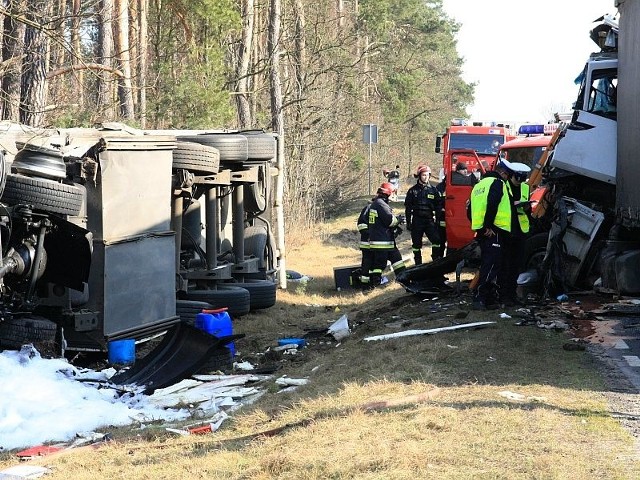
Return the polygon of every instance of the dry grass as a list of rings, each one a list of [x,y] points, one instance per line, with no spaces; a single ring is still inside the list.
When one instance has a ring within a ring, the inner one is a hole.
[[[132,432],[127,439],[94,450],[88,449],[37,461],[52,468],[50,479],[172,479],[192,478],[237,479],[499,479],[640,479],[640,469],[633,439],[611,416],[602,393],[606,388],[588,353],[563,351],[564,334],[530,327],[515,327],[512,320],[497,320],[494,312],[468,312],[468,295],[424,302],[394,284],[366,296],[353,290],[335,291],[332,267],[358,263],[357,237],[353,230],[359,205],[353,205],[339,218],[329,222],[307,242],[288,251],[289,267],[314,278],[305,285],[290,284],[288,291],[279,293],[278,305],[234,321],[236,331],[247,335],[236,344],[244,359],[280,366],[279,374],[310,378],[310,383],[291,394],[268,393],[255,405],[234,414],[234,419],[215,434],[174,439],[159,428]],[[309,340],[310,346],[293,357],[262,355],[280,336],[297,336],[326,327],[346,312],[354,333],[340,345],[323,336]],[[364,342],[363,337],[408,328],[426,328],[487,319],[499,321],[494,327],[378,342]],[[499,394],[503,391],[515,392],[525,396],[523,401],[510,400]],[[386,402],[387,407],[366,408],[374,402]],[[406,252],[408,239],[405,233],[402,248]],[[277,429],[277,434],[259,435]]]

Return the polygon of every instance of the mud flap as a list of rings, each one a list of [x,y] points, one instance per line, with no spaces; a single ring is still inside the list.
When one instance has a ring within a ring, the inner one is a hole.
[[[245,334],[239,334],[220,337],[216,337],[185,323],[179,323],[167,331],[161,343],[143,358],[139,360],[129,369],[115,375],[111,378],[111,382],[117,385],[134,384],[145,387],[144,394],[151,394],[157,389],[166,387],[174,384],[198,371],[218,349],[239,338],[243,338]]]

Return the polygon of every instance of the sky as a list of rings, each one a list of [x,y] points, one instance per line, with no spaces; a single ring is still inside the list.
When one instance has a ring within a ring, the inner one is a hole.
[[[104,382],[112,371],[97,372],[89,370],[79,370],[63,359],[44,359],[37,354],[6,350],[0,353],[0,448],[0,452],[39,445],[47,441],[61,442],[72,440],[79,434],[86,434],[94,431],[107,432],[110,425],[126,425],[139,422],[143,424],[153,419],[175,420],[187,418],[190,413],[186,410],[166,409],[158,407],[149,402],[149,397],[141,394],[121,396],[112,388],[98,388],[86,379],[99,379]]]
[[[617,14],[613,0],[539,0],[526,2],[521,0],[443,0],[444,11],[461,26],[457,38],[458,53],[464,60],[463,75],[464,81],[476,83],[475,103],[467,109],[469,119],[479,121],[493,121],[509,123],[544,122],[551,120],[553,112],[569,112],[578,92],[578,86],[573,82],[581,71],[590,53],[599,50],[589,37],[589,31],[596,25],[593,21],[606,13]]]

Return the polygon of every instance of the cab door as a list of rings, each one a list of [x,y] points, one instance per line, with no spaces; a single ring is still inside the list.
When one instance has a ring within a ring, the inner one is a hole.
[[[445,213],[447,244],[447,251],[462,248],[473,240],[474,236],[466,211],[466,203],[469,198],[474,185],[479,180],[475,176],[475,181],[470,177],[465,179],[453,174],[457,162],[465,162],[470,170],[476,170],[483,175],[485,171],[485,166],[474,150],[452,150],[450,155],[444,159],[446,176],[445,181]]]

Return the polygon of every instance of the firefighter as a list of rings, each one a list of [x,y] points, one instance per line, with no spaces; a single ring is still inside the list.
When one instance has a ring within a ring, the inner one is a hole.
[[[369,227],[368,223],[369,217],[369,210],[374,199],[372,201],[367,203],[361,211],[357,221],[357,228],[360,234],[360,248],[362,256],[360,270],[360,282],[364,289],[368,288],[370,284],[370,272],[373,262],[373,254],[370,247],[369,236]]]
[[[430,167],[421,164],[414,175],[417,179],[417,183],[407,191],[405,202],[405,210],[407,229],[411,231],[412,249],[416,266],[422,264],[422,256],[423,236],[426,235],[431,243],[433,261],[443,257],[443,250],[437,225],[435,220],[437,214],[438,220],[443,207],[442,197],[438,189],[429,183],[431,172]]]
[[[509,180],[513,172],[511,163],[501,158],[493,170],[486,173],[483,179],[474,186],[470,197],[472,229],[476,232],[476,236],[481,252],[481,261],[478,284],[474,290],[473,299],[473,308],[478,310],[497,309],[499,304],[498,288],[496,282],[500,271],[503,266],[504,251],[502,245],[509,241],[512,229],[513,203]]]
[[[520,268],[523,262],[524,244],[530,228],[530,215],[531,211],[529,186],[526,182],[531,170],[527,164],[511,162],[510,167],[511,173],[509,177],[508,184],[512,199],[511,234],[505,237],[502,244],[503,258],[509,261],[503,261],[502,267],[499,271],[497,281],[499,288],[499,297],[502,308],[508,308],[524,304],[517,296],[517,280]]]
[[[396,216],[389,205],[389,198],[393,193],[393,185],[385,181],[378,189],[376,196],[369,208],[368,217],[369,244],[372,256],[372,266],[370,270],[369,289],[380,285],[383,272],[389,261],[396,275],[406,268],[404,262],[395,242],[395,238],[398,226],[404,223],[404,215]]]

